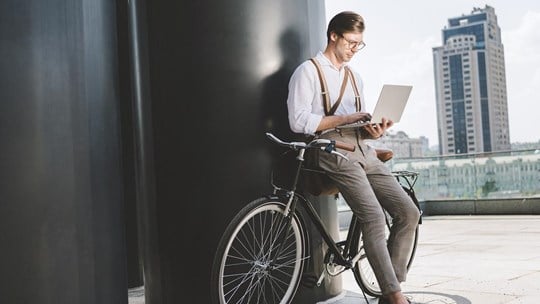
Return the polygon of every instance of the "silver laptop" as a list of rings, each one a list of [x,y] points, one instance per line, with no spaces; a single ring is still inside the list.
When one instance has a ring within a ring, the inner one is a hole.
[[[380,123],[383,117],[391,120],[395,123],[399,122],[412,89],[412,85],[402,85],[384,84],[373,112],[370,123]]]

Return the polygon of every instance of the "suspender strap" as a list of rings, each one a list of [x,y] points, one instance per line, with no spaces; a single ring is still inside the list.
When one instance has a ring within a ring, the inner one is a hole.
[[[353,74],[351,70],[347,67],[345,67],[345,75],[341,86],[340,93],[338,98],[332,107],[330,105],[330,99],[327,84],[321,66],[315,58],[310,58],[310,60],[315,66],[319,77],[321,89],[321,95],[323,103],[323,107],[326,115],[327,116],[333,115],[341,102],[348,81],[350,76],[355,95],[355,99],[356,107],[357,111],[360,111],[360,98],[359,93],[355,79]]]
[[[355,103],[357,112],[359,112],[361,109],[361,103],[359,91],[357,85],[356,80],[352,71],[346,66],[345,68],[348,72],[350,74],[352,85],[355,95]]]
[[[340,94],[338,98],[330,110],[327,115],[333,115],[341,102],[345,89],[346,88],[349,76],[349,72],[348,74],[346,70],[346,72],[341,86],[340,93]]]
[[[320,82],[321,91],[321,95],[323,103],[323,107],[326,115],[330,115],[332,114],[329,114],[330,108],[330,99],[327,84],[321,67],[317,60],[314,58],[310,58],[310,60],[314,65],[316,68]]]

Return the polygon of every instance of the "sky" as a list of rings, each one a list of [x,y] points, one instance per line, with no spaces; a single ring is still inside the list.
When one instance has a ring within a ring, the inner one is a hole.
[[[506,72],[510,135],[510,142],[539,142],[540,135],[540,0],[507,0],[477,1],[453,0],[449,1],[431,0],[409,0],[405,1],[391,0],[368,1],[356,0],[325,0],[327,23],[336,14],[345,10],[355,11],[364,17],[366,28],[364,34],[365,48],[355,55],[350,64],[362,76],[368,111],[372,112],[383,83],[406,84],[414,86],[401,120],[390,129],[394,132],[403,131],[411,137],[427,136],[430,146],[438,144],[432,48],[443,45],[442,30],[448,23],[449,18],[470,14],[475,7],[484,8],[487,4],[495,9],[504,47]]]

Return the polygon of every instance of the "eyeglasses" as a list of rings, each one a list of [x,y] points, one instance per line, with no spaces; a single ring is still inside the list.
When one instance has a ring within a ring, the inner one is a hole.
[[[362,40],[361,42],[353,41],[349,40],[342,35],[339,36],[344,39],[347,43],[347,48],[350,49],[355,49],[358,51],[364,48],[366,45]]]

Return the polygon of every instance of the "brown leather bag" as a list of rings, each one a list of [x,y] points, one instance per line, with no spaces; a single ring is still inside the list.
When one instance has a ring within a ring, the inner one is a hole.
[[[335,195],[339,193],[339,190],[337,186],[328,176],[323,170],[318,167],[318,153],[326,153],[320,151],[314,150],[310,150],[305,153],[305,165],[303,169],[303,178],[301,181],[301,185],[304,190],[309,193],[315,196],[324,195]]]
[[[320,171],[317,172],[313,171],[307,171],[303,173],[305,182],[304,186],[304,190],[311,194],[315,196],[324,195],[335,195],[339,193],[339,189],[335,184],[324,172]]]

